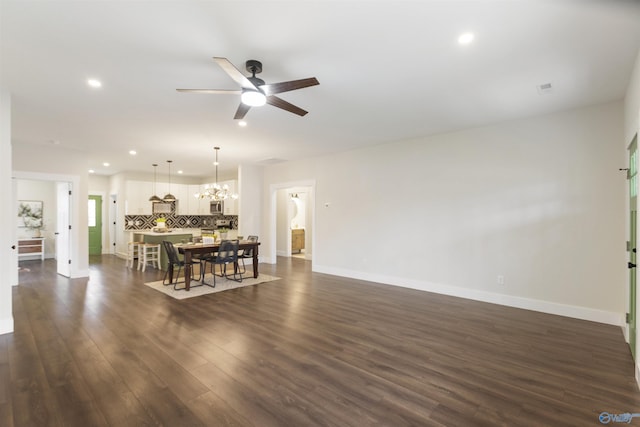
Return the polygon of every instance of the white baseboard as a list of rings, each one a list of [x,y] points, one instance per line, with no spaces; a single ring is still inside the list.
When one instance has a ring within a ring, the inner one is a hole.
[[[624,327],[625,323],[624,314],[589,308],[502,294],[436,283],[404,278],[373,274],[345,269],[341,269],[314,264],[313,271],[328,274],[402,287],[403,287],[490,303],[568,317]]]
[[[14,332],[14,322],[13,317],[8,318],[0,319],[0,335]]]
[[[89,277],[89,270],[87,269],[85,270],[72,270],[70,273],[70,278],[84,278]]]

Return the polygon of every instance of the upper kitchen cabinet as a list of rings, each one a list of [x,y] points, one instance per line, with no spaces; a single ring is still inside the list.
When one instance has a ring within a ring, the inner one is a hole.
[[[224,200],[224,215],[238,215],[238,203],[237,199],[227,198],[229,199]],[[227,181],[220,182],[221,187],[228,184],[230,193],[233,194],[237,193],[237,180],[231,180]]]
[[[172,194],[176,197],[176,215],[189,215],[189,206],[190,198],[188,193],[189,187],[188,185],[178,184],[171,184],[171,190]]]
[[[127,215],[150,215],[152,212],[152,203],[148,200],[152,195],[153,189],[153,185],[151,182],[141,181],[127,181],[125,185],[126,193],[126,201],[125,210]]]
[[[200,205],[208,204],[208,200],[200,199],[195,197],[196,194],[201,192],[201,185],[187,185],[187,193],[185,202],[187,205],[187,215],[200,215]]]

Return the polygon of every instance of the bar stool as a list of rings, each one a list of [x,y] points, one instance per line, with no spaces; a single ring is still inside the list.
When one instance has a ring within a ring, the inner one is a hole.
[[[133,268],[137,257],[140,263],[140,245],[143,243],[136,241],[129,241],[128,244],[127,254],[126,261],[126,266]]]
[[[144,272],[146,269],[147,264],[151,263],[150,264],[160,270],[160,251],[161,243],[142,243],[139,247],[139,254],[138,270],[142,270]]]

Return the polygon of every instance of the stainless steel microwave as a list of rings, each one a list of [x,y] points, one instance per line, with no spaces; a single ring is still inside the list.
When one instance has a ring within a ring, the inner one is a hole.
[[[223,214],[224,212],[224,206],[223,201],[211,201],[210,204],[210,214]]]

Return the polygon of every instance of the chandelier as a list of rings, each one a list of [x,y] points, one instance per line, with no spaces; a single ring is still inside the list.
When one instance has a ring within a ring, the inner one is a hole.
[[[207,184],[204,189],[203,193],[196,193],[194,197],[201,199],[209,199],[215,201],[221,201],[229,199],[238,199],[238,195],[232,192],[227,184],[223,185],[222,186],[218,184],[218,152],[221,147],[214,147],[215,153],[215,183],[210,186]]]

